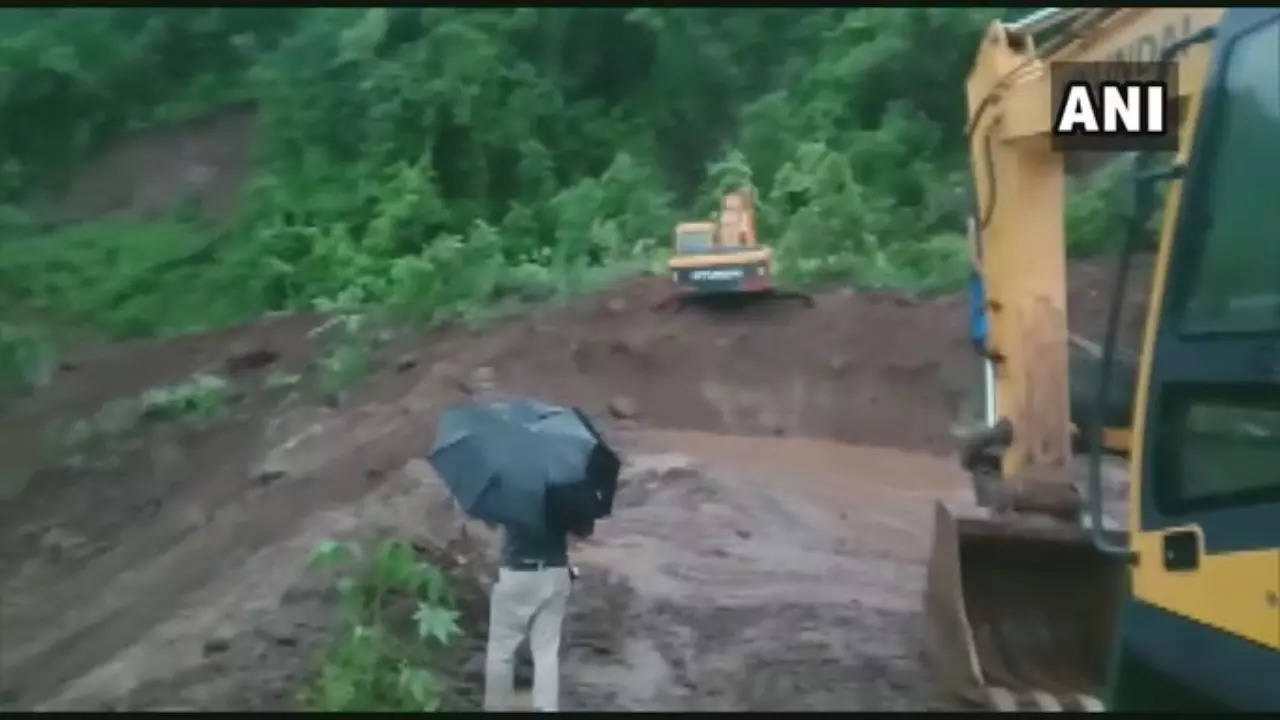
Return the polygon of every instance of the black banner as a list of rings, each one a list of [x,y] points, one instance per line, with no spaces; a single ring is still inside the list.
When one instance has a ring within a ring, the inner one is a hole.
[[[1052,63],[1051,68],[1051,100],[1052,146],[1056,151],[1069,152],[1176,151],[1182,108],[1178,101],[1177,64],[1173,62],[1116,62]]]

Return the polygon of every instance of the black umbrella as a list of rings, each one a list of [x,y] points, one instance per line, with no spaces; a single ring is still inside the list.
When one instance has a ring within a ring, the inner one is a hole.
[[[548,483],[547,500],[549,518],[563,529],[583,529],[595,520],[611,514],[620,466],[620,461],[616,454],[604,441],[584,413],[576,408],[545,416],[534,424],[535,430],[546,435],[562,438],[586,454],[585,468],[581,475],[564,475],[552,477]]]
[[[576,528],[611,513],[620,462],[582,412],[527,399],[511,399],[450,409],[441,418],[435,443],[428,459],[465,511],[476,518],[506,525],[519,525],[536,532]]]

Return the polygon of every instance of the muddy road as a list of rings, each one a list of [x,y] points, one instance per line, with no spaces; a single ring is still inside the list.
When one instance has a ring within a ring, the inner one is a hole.
[[[966,338],[964,299],[825,293],[814,308],[764,307],[747,314],[649,311],[666,284],[647,278],[561,307],[548,307],[476,332],[459,328],[407,335],[377,346],[370,378],[335,405],[300,385],[280,388],[270,376],[313,372],[315,318],[275,318],[247,327],[172,340],[128,343],[69,359],[53,385],[0,415],[0,707],[58,709],[291,710],[330,633],[335,610],[324,581],[305,570],[311,551],[323,538],[410,538],[432,559],[453,569],[464,600],[467,632],[449,669],[464,705],[477,699],[487,585],[492,573],[493,537],[457,516],[421,462],[440,410],[473,392],[477,374],[493,377],[502,389],[583,407],[615,439],[629,463],[617,513],[579,553],[584,572],[566,628],[564,706],[628,709],[905,709],[926,707],[930,690],[918,647],[920,593],[933,497],[964,498],[968,490],[952,456],[951,424],[967,412],[976,366]],[[203,427],[151,422],[121,428],[110,441],[65,452],[59,434],[111,402],[200,371],[218,374],[235,389],[226,415]]]
[[[922,656],[920,610],[930,499],[963,497],[964,481],[946,460],[892,450],[850,446],[824,441],[747,438],[697,433],[640,433],[615,516],[578,555],[585,569],[567,624],[567,707],[627,710],[921,710],[931,705],[932,689]],[[817,459],[844,472],[805,476],[797,469]]]
[[[567,710],[742,710],[921,709],[930,706],[931,686],[920,648],[920,609],[929,497],[963,497],[964,481],[945,459],[898,451],[818,441],[732,436],[693,432],[625,431],[616,435],[627,456],[614,516],[574,552],[584,574],[575,588],[564,632],[563,707]],[[495,559],[496,536],[458,516],[425,462],[414,460],[358,503],[310,517],[295,535],[229,568],[183,610],[138,638],[131,646],[38,704],[42,708],[215,709],[291,707],[291,690],[307,673],[306,656],[321,649],[332,612],[321,579],[306,570],[307,554],[323,538],[369,536],[408,537],[464,559],[454,570],[469,579],[470,615],[483,621],[485,584]],[[454,676],[472,702],[480,698],[482,641],[478,632],[465,647]],[[785,467],[816,454],[850,473],[800,479]],[[755,453],[769,456],[771,462],[741,462]]]

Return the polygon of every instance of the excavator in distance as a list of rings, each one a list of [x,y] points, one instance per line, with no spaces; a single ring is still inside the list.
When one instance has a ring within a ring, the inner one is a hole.
[[[987,428],[972,438],[962,457],[974,484],[974,505],[938,502],[925,591],[928,649],[935,671],[948,689],[992,710],[1280,710],[1280,287],[1280,8],[1046,8],[1014,23],[993,22],[982,38],[967,84],[969,149],[974,187],[973,241],[984,286],[989,368]],[[1134,157],[1131,228],[1119,255],[1092,415],[1072,417],[1066,313],[1065,175],[1099,160],[1055,151],[1050,142],[1051,62],[1176,61],[1179,106],[1178,149],[1170,164],[1147,152]],[[1110,389],[1119,311],[1131,257],[1146,238],[1144,215],[1157,204],[1156,183],[1167,184],[1129,422],[1105,442],[1101,411]],[[1127,456],[1115,486],[1105,482],[1102,445],[1120,446]],[[1090,436],[1087,457],[1072,453],[1072,424]]]
[[[723,300],[735,304],[742,301],[777,298],[798,300],[812,308],[814,300],[806,294],[778,289],[773,277],[774,261],[772,249],[759,243],[757,238],[754,209],[754,192],[748,188],[724,195],[720,210],[714,222],[681,222],[675,227],[673,254],[668,263],[676,293],[660,302],[658,308],[667,308],[674,302],[678,309],[695,302],[712,303]]]

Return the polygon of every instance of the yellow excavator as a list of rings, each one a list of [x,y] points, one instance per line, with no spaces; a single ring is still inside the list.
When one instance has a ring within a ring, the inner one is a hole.
[[[773,298],[796,299],[811,307],[814,301],[806,294],[778,289],[774,280],[774,259],[772,249],[759,243],[756,231],[753,189],[741,189],[723,196],[721,207],[714,222],[682,222],[675,227],[673,253],[667,263],[676,292],[659,305],[664,308],[674,302],[681,308],[694,301],[740,300]]]
[[[974,504],[938,503],[925,594],[929,654],[945,688],[993,710],[1280,710],[1280,8],[1047,8],[1014,23],[993,22],[982,38],[966,86],[974,203],[971,232],[985,294],[988,411],[984,429],[969,440],[963,456],[974,483]],[[1073,413],[1066,310],[1065,177],[1099,163],[1097,155],[1056,152],[1051,142],[1051,63],[1113,61],[1176,61],[1179,111],[1178,146],[1171,160],[1146,152],[1132,156],[1131,221],[1117,269],[1091,414]],[[1108,429],[1101,412],[1112,386],[1119,310],[1133,254],[1153,240],[1155,256],[1129,422]],[[1163,215],[1156,238],[1144,228],[1163,188]],[[1125,455],[1110,482],[1108,447]],[[1073,451],[1073,427],[1087,438],[1082,455]]]

